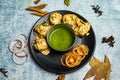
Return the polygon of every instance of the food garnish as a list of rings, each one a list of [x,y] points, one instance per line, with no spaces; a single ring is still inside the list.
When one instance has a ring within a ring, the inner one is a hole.
[[[94,57],[90,60],[89,65],[90,63],[91,68],[87,73],[84,78],[84,80],[85,80],[95,75],[94,80],[101,80],[103,78],[106,80],[111,80],[109,79],[111,70],[111,65],[108,57],[106,55],[104,61],[104,62],[99,61],[98,59]]]
[[[7,73],[9,72],[7,71],[3,68],[0,68],[0,72],[6,77],[8,77]]]
[[[16,64],[21,65],[25,63],[27,61],[28,55],[27,51],[24,49],[27,47],[28,39],[26,36],[27,35],[21,34],[19,35],[10,41],[8,47],[9,51],[11,52],[13,56],[13,60]],[[16,62],[15,57],[21,58],[23,58],[21,59],[26,58],[25,61],[21,62],[22,63]]]
[[[35,0],[34,3],[37,4],[42,0]]]
[[[64,80],[65,78],[65,74],[59,74],[58,78],[55,80]]]
[[[89,48],[84,44],[80,44],[82,45],[79,45],[74,48],[73,49],[73,50],[65,54],[61,57],[61,64],[66,67],[70,68],[78,66],[82,61],[88,53],[89,52]]]
[[[70,6],[70,0],[64,0],[64,4],[67,6]]]
[[[115,44],[114,37],[112,35],[111,36],[107,38],[105,37],[102,38],[102,43],[109,43],[107,44],[111,47],[114,47],[114,42]]]
[[[101,11],[99,6],[97,5],[93,5],[91,6],[94,11],[94,13],[98,14],[97,13],[99,14],[98,17],[102,15],[103,11]]]

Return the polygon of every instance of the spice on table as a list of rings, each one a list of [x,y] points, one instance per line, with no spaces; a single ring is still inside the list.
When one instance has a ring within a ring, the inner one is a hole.
[[[0,68],[0,72],[6,77],[8,77],[7,72],[9,72],[4,69],[5,68]]]
[[[98,12],[98,17],[102,15],[103,11],[101,11],[99,6],[97,5],[93,5],[91,6],[94,11],[94,13],[96,13],[97,14]]]
[[[70,0],[64,0],[64,4],[67,6],[70,6]]]
[[[35,0],[34,3],[37,4],[42,0]]]
[[[33,6],[31,7],[42,9],[43,9],[49,4],[40,4],[37,6]]]
[[[46,11],[44,11],[40,9],[30,6],[27,8],[25,9],[29,11],[38,12],[44,14],[49,13]]]
[[[65,74],[60,74],[56,80],[64,80],[65,78]]]
[[[102,62],[96,58],[94,57],[90,60],[89,65],[90,63],[91,68],[87,73],[84,78],[84,80],[85,80],[93,76],[95,76],[94,79],[95,80],[101,80],[103,78],[105,80],[110,80],[109,77],[110,79],[111,66],[110,61],[107,55],[106,57],[105,55],[104,62]]]
[[[26,8],[27,11],[31,11],[31,14],[34,15],[39,16],[43,16],[49,13],[48,12],[48,11],[41,10],[47,6],[47,4],[40,4],[37,6],[30,6]]]
[[[105,37],[102,38],[102,43],[109,43],[107,44],[111,47],[114,47],[114,42],[115,44],[114,37],[112,35],[111,36],[107,38]]]
[[[18,65],[23,65],[28,59],[28,51],[25,49],[29,46],[27,45],[28,43],[28,37],[26,35],[22,34],[18,35],[16,35],[18,36],[14,38],[9,41],[8,48],[9,50],[12,54],[12,59],[14,62],[15,63]],[[21,60],[18,60],[21,62],[17,62],[19,61],[15,59],[17,58]],[[24,59],[23,60],[23,58],[24,58]]]

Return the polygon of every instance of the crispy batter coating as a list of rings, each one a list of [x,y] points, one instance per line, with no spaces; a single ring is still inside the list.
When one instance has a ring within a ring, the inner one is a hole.
[[[55,12],[51,14],[50,17],[50,23],[54,25],[57,24],[61,23],[62,17],[62,15],[60,14],[61,13]]]
[[[88,35],[88,33],[90,29],[90,23],[89,22],[85,22],[76,16],[77,15],[71,14],[67,14],[63,16],[63,23],[67,23],[67,24],[71,25],[71,26],[75,32],[75,33],[77,36],[81,36]]]
[[[73,14],[67,14],[63,16],[63,23],[67,23],[67,24],[71,25],[72,29],[73,27],[73,30],[76,24],[76,20],[77,16]]]
[[[44,38],[36,37],[36,38],[33,44],[34,48],[39,51],[47,49],[48,47],[46,40]]]
[[[49,23],[47,22],[43,22],[42,24],[38,25],[34,28],[34,34],[35,32],[37,36],[44,36],[45,37],[47,33],[47,32],[50,28],[51,27]]]
[[[50,50],[46,41],[45,38],[41,37],[36,37],[36,38],[33,44],[34,48],[38,51],[39,51],[44,55],[48,55],[50,52]]]
[[[82,44],[80,45],[79,45],[74,48],[73,49],[72,51],[68,52],[61,57],[61,64],[66,67],[70,68],[78,66],[88,53],[89,51],[89,49],[86,45]]]

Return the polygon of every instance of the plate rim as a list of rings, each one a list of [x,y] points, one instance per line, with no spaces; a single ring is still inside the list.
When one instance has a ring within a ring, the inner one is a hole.
[[[39,65],[39,69],[40,67],[46,71],[53,73],[61,74],[64,73],[71,73],[81,69],[87,64],[93,55],[95,51],[96,47],[96,38],[95,33],[91,24],[90,28],[91,28],[94,35],[93,34],[94,38],[94,47],[90,57],[89,56],[88,62],[87,60],[84,64],[77,68],[69,71],[63,72],[58,72],[47,68],[42,65],[38,62],[39,61],[35,59],[35,57],[32,52],[31,47],[30,40],[32,32],[32,31],[37,23],[40,22],[38,21],[44,17],[45,16],[41,17],[35,22],[30,31],[28,41],[29,49],[30,53],[32,56],[34,62],[37,63],[38,67]],[[76,14],[83,18],[86,22],[88,20],[84,18],[84,17],[77,13],[69,10],[55,10],[53,11],[52,11],[45,15],[46,17],[46,15],[50,15],[51,13],[65,11],[66,13],[66,11],[71,13],[71,12],[75,14],[76,16]]]

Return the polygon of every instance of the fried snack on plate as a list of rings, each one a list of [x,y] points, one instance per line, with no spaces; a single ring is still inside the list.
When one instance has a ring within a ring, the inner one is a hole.
[[[50,52],[50,50],[46,41],[44,37],[36,37],[35,41],[33,43],[33,47],[38,51],[39,51],[44,55],[48,55]]]
[[[62,17],[62,15],[60,14],[61,13],[55,12],[51,14],[50,17],[50,23],[54,25],[57,24],[61,23]]]
[[[86,55],[87,55],[89,51],[89,49],[87,45],[83,44],[79,45],[79,46],[82,50],[85,56]]]
[[[78,66],[88,53],[89,51],[88,47],[84,44],[80,44],[82,45],[79,45],[74,48],[73,49],[73,50],[65,54],[61,57],[61,64],[66,67],[70,68]]]
[[[46,40],[44,38],[36,37],[35,41],[33,43],[34,48],[39,51],[47,49],[48,47]]]
[[[71,26],[75,32],[75,34],[78,36],[82,36],[90,34],[88,33],[90,29],[90,23],[89,22],[85,22],[75,15],[73,14],[65,14],[63,17],[63,23],[67,23],[67,24],[71,25]]]
[[[44,36],[45,37],[47,33],[51,26],[50,25],[48,22],[43,22],[42,24],[35,26],[34,31],[35,35],[38,36]]]
[[[79,28],[78,32],[80,36],[82,36],[87,35],[87,34],[90,29],[90,23],[88,22],[86,22],[83,26]]]
[[[70,52],[66,54],[61,57],[61,63],[62,65],[67,67],[70,68],[77,66],[80,64],[81,60],[80,61],[81,57],[77,54],[73,54],[72,52]]]
[[[72,52],[78,54],[79,54],[79,55],[81,58],[82,61],[88,53],[89,51],[89,50],[88,46],[84,44],[80,44],[82,45],[79,45],[74,48],[73,48]]]
[[[76,24],[76,20],[77,16],[73,14],[65,14],[63,17],[63,23],[67,23],[67,24],[71,25],[72,29],[73,27],[73,30]]]
[[[47,55],[50,53],[50,48],[48,48],[44,50],[41,50],[41,52],[42,54]]]
[[[76,24],[75,31],[78,36],[82,36],[87,35],[87,34],[90,29],[90,23],[89,22],[85,22],[79,18],[77,16],[76,20]]]

